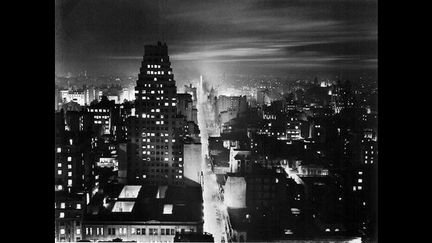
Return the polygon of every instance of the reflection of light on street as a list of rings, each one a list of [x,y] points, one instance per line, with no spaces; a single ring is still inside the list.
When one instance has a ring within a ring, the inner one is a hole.
[[[226,211],[227,210],[227,206],[225,204],[221,203],[219,205],[219,209],[222,211]]]
[[[213,234],[215,242],[221,242],[223,240],[224,229],[220,213],[219,205],[221,205],[219,194],[219,187],[216,180],[216,175],[212,173],[207,161],[206,156],[208,153],[208,132],[210,132],[206,122],[207,112],[208,114],[206,96],[203,89],[202,80],[197,88],[198,125],[201,132],[202,156],[202,166],[201,164],[202,171],[208,171],[208,173],[203,173],[204,186],[203,190],[204,210],[204,231]]]

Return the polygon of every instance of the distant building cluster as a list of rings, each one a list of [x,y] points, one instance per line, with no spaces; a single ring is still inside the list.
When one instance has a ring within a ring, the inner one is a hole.
[[[294,85],[291,90],[283,95],[265,87],[257,88],[255,95],[242,97],[221,95],[216,97],[214,89],[208,92],[208,102],[213,107],[220,135],[209,137],[209,150],[210,162],[217,177],[229,215],[230,238],[234,242],[257,241],[272,241],[306,239],[342,239],[346,240],[354,237],[372,238],[376,237],[376,182],[378,157],[377,132],[376,88],[354,87],[350,81],[340,82],[319,81],[315,78],[314,82]]]
[[[87,106],[95,102],[100,101],[101,97],[105,97],[109,100],[114,101],[115,104],[120,104],[126,101],[130,102],[135,100],[135,96],[134,87],[130,85],[126,87],[122,87],[120,84],[108,86],[108,87],[102,85],[100,86],[91,85],[89,86],[84,84],[82,87],[78,87],[75,85],[61,88],[60,86],[56,87],[55,94],[55,110],[57,111],[61,109],[66,105],[77,104],[81,106]]]

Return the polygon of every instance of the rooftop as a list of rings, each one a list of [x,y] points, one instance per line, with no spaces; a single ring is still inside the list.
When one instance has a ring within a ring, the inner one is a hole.
[[[199,184],[192,186],[174,186],[132,185],[110,184],[90,200],[91,211],[85,215],[84,220],[88,223],[106,221],[112,222],[119,221],[142,221],[146,222],[150,221],[173,222],[193,222],[202,221],[202,196]]]

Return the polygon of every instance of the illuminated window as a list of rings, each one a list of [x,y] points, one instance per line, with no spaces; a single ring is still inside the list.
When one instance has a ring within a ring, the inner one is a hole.
[[[119,228],[119,235],[123,235],[127,234],[127,228]]]
[[[149,235],[158,235],[158,229],[154,229],[150,228],[149,231]]]
[[[61,148],[59,148],[61,147],[57,148],[57,153],[61,153]]]
[[[72,169],[72,165],[70,164],[68,164],[68,169]]]
[[[68,176],[71,177],[72,176],[72,172],[68,172]]]
[[[358,179],[358,183],[362,183],[362,179]]]
[[[61,206],[60,206],[63,210],[65,207],[65,203],[61,203]]]
[[[62,164],[60,163],[58,163],[58,167],[62,167]]]
[[[70,162],[72,161],[72,157],[68,156],[70,157],[67,157],[67,161]]]
[[[57,174],[58,172],[58,175],[62,175],[62,170],[58,170]]]
[[[65,215],[64,212],[60,212],[60,216],[58,217],[63,218],[64,218]]]
[[[63,235],[65,234],[65,229],[60,229],[60,234]]]
[[[81,209],[81,204],[77,204],[76,207],[77,209]]]
[[[81,229],[77,228],[79,229],[76,229],[76,234],[79,235],[81,234]]]
[[[72,186],[72,180],[69,179],[68,182],[68,186]]]

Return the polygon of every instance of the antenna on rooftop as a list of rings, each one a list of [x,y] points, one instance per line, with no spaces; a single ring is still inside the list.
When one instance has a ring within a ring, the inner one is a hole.
[[[166,43],[166,39],[165,26],[166,28],[164,21],[165,16],[166,6],[167,5],[166,0],[160,0],[162,1],[158,1],[158,17],[159,21],[158,26],[158,35],[161,42]]]

